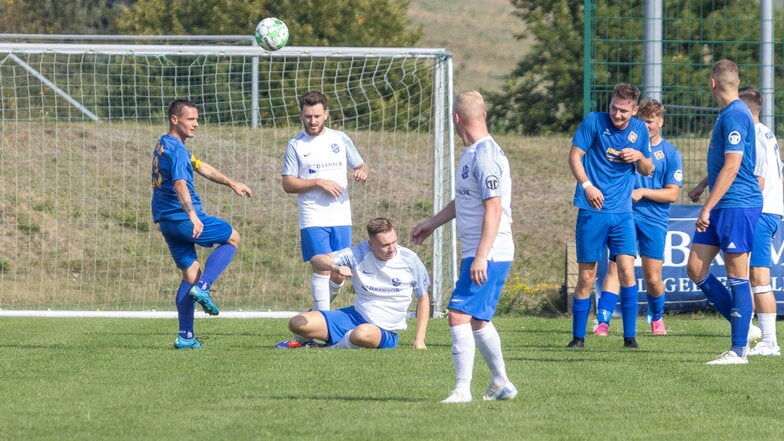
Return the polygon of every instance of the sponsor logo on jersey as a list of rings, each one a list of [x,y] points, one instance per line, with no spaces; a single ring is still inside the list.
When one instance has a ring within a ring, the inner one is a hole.
[[[386,293],[394,293],[401,292],[403,288],[393,287],[380,287],[376,286],[362,285],[362,287],[365,291],[369,292]]]

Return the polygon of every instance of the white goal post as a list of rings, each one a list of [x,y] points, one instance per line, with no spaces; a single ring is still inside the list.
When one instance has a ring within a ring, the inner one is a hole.
[[[442,49],[327,47],[287,47],[271,54],[253,46],[122,43],[11,42],[0,35],[0,224],[3,251],[0,255],[0,314],[87,311],[104,311],[110,316],[148,312],[152,315],[174,311],[174,295],[180,275],[150,214],[150,165],[152,149],[158,137],[167,130],[166,107],[173,98],[188,98],[200,106],[200,127],[187,145],[194,154],[254,190],[254,199],[238,198],[228,188],[195,178],[207,212],[228,220],[243,238],[235,259],[213,288],[216,303],[231,316],[252,316],[309,309],[309,265],[301,261],[295,196],[284,193],[280,184],[283,151],[288,140],[301,130],[297,97],[310,90],[320,90],[330,99],[330,126],[348,132],[372,171],[367,182],[350,184],[355,241],[366,238],[366,221],[377,216],[389,217],[398,230],[399,243],[415,250],[430,269],[435,315],[442,313],[442,301],[456,280],[457,260],[454,223],[442,227],[424,246],[415,246],[407,239],[412,226],[440,209],[454,197],[454,137],[452,129],[452,54]],[[344,291],[332,307],[351,304],[354,293]],[[199,250],[203,262],[209,251]]]

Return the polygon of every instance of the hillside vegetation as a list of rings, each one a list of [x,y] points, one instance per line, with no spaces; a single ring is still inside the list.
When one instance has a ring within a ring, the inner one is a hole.
[[[523,21],[513,15],[514,8],[509,0],[486,0],[482,1],[460,0],[412,0],[409,9],[409,20],[412,26],[422,26],[423,36],[419,43],[420,47],[445,48],[453,54],[455,90],[470,89],[499,91],[506,77],[526,53],[530,45],[530,40],[518,40],[515,35],[521,33],[525,28]]]

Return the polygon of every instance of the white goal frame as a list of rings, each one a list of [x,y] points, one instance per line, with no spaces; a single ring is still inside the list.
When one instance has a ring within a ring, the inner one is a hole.
[[[6,67],[25,80],[12,83],[8,75],[0,76],[0,111],[14,113],[14,101],[36,101],[35,93],[19,97],[20,84],[57,102],[55,107],[46,107],[29,112],[42,117],[0,118],[0,145],[2,149],[0,179],[6,187],[1,192],[10,193],[0,208],[0,231],[15,244],[16,256],[0,260],[0,316],[39,316],[172,317],[174,292],[179,274],[168,256],[140,269],[144,274],[129,272],[119,281],[111,279],[113,270],[122,270],[133,258],[125,256],[113,261],[111,252],[104,256],[84,256],[85,263],[69,264],[73,250],[52,255],[78,218],[93,209],[95,200],[74,201],[48,200],[48,195],[59,194],[47,188],[36,188],[37,184],[52,185],[53,179],[45,176],[26,178],[26,174],[44,168],[47,161],[60,161],[56,157],[36,158],[37,143],[68,143],[69,156],[82,155],[84,147],[102,152],[103,145],[76,144],[59,131],[80,131],[86,139],[101,137],[92,133],[94,129],[107,130],[110,144],[129,137],[125,144],[109,147],[113,155],[119,155],[138,147],[140,151],[129,156],[121,166],[132,166],[139,172],[130,174],[143,181],[149,179],[145,174],[151,143],[150,131],[159,135],[165,131],[165,117],[143,123],[153,128],[135,129],[132,117],[105,116],[71,91],[80,87],[54,75],[49,75],[28,59],[42,56],[61,57],[71,60],[100,56],[121,63],[133,57],[184,57],[249,60],[251,83],[250,120],[241,124],[244,128],[263,129],[262,115],[265,105],[262,101],[265,65],[282,59],[296,67],[316,58],[327,64],[334,62],[360,66],[370,60],[424,60],[431,70],[432,96],[427,97],[429,120],[422,125],[389,138],[378,135],[385,142],[406,144],[408,138],[430,138],[430,152],[424,155],[419,151],[412,153],[413,162],[431,161],[432,183],[429,206],[420,200],[410,200],[411,208],[395,200],[351,200],[354,211],[354,239],[361,241],[368,216],[377,214],[362,204],[383,207],[391,218],[402,210],[414,210],[413,205],[427,208],[430,215],[439,211],[454,197],[454,136],[452,120],[452,55],[444,49],[335,47],[287,47],[275,52],[266,52],[255,46],[103,43],[14,42],[0,34],[0,73]],[[433,316],[443,315],[443,300],[457,279],[457,241],[453,221],[436,231],[427,246],[411,247],[407,236],[412,225],[397,225],[401,244],[413,248],[425,260],[431,275],[432,286]],[[115,221],[134,231],[123,233],[121,242],[103,248],[116,247],[117,251],[134,255],[140,260],[150,259],[148,252],[158,256],[165,245],[151,219],[144,219],[146,213],[140,208],[127,219],[119,219],[126,214],[104,213],[88,221],[100,236],[100,228],[116,229]],[[247,214],[256,212],[220,186],[201,180],[196,188],[206,199],[206,212],[228,219],[233,224]],[[279,310],[274,307],[250,305],[226,310],[226,317],[276,317],[292,315],[295,310],[306,309],[310,293],[300,292],[303,300],[301,307]],[[147,275],[165,283],[154,296],[169,296],[168,308],[159,301],[126,302],[122,294],[144,283]],[[225,125],[219,123],[203,124],[206,139],[199,141],[201,134],[188,143],[203,148],[206,143],[222,137],[240,138],[249,132],[232,122]],[[240,156],[237,164],[227,165],[224,157],[216,154],[209,162],[238,180],[256,179],[252,156]],[[218,283],[219,287],[233,272],[255,270],[266,263],[255,254],[239,256]],[[298,267],[281,269],[271,275],[295,273],[291,278],[292,291],[306,290],[305,277],[311,271],[300,261]],[[273,174],[260,178],[266,193],[256,194],[257,199],[282,191]],[[264,218],[253,218],[244,225],[242,250],[253,238],[253,226]],[[77,288],[70,287],[71,278],[84,277],[87,267],[97,263],[105,270],[90,273],[90,282],[80,280]],[[77,182],[58,176],[56,186],[85,186],[85,182]],[[331,114],[353,104],[330,100]],[[50,299],[57,286],[63,286],[62,305]],[[113,171],[96,167],[95,185]],[[246,151],[251,149],[239,140],[225,148]],[[124,247],[125,241],[140,235],[153,237]],[[374,169],[374,162],[368,161],[373,171],[371,177],[385,178],[385,170]],[[138,204],[131,187],[128,195],[117,196],[116,205],[125,203],[123,197],[134,198],[134,204]],[[40,269],[34,265],[16,266],[15,257],[21,262],[41,261]],[[280,202],[289,211],[295,196],[289,195]],[[93,300],[85,304],[68,302],[78,297],[87,297]],[[29,41],[53,36],[10,36]],[[139,183],[127,184],[120,183],[113,191],[120,192]],[[278,138],[274,156],[282,157],[283,146]],[[364,157],[366,152],[365,139],[355,140]],[[269,207],[265,214],[274,217],[279,215],[278,207]],[[291,126],[284,129],[291,138],[300,128]],[[107,226],[94,225],[95,219],[109,219]],[[306,76],[309,72],[294,71],[282,75]],[[384,130],[368,129],[371,139]],[[268,167],[279,175],[280,163]],[[19,298],[30,296],[30,303],[20,303]],[[252,286],[263,288],[266,284],[262,280]],[[352,195],[365,189],[353,186]],[[149,230],[139,229],[146,221],[150,226]],[[313,78],[303,80],[311,89]],[[104,197],[100,192],[95,192],[96,201]],[[100,166],[101,159],[87,159]],[[380,153],[370,152],[369,157],[380,157]],[[354,129],[344,129],[353,137]],[[262,245],[257,255],[266,253]],[[160,116],[165,109],[154,109]],[[265,145],[259,148],[265,152],[270,149]],[[149,192],[141,196],[149,201]],[[24,250],[25,240],[31,244]]]

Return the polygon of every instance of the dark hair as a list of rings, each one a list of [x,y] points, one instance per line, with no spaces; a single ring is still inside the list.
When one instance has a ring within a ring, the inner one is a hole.
[[[197,105],[191,101],[184,99],[175,99],[169,104],[167,114],[170,119],[173,115],[178,117],[181,115],[183,108],[188,107],[198,109]]]
[[[624,100],[631,100],[637,103],[640,97],[640,90],[636,87],[628,83],[619,83],[615,85],[613,92],[613,97]]]
[[[381,233],[386,233],[392,231],[393,227],[391,223],[387,218],[380,217],[370,220],[367,225],[367,230],[369,237],[373,237]]]
[[[654,99],[645,99],[640,102],[637,115],[639,118],[656,117],[661,117],[664,115],[665,109],[663,105],[658,101]]]
[[[753,114],[759,114],[762,108],[763,98],[759,90],[755,88],[750,86],[746,86],[739,89],[739,98],[745,102]]]
[[[310,91],[301,96],[299,102],[301,111],[305,106],[315,106],[321,103],[326,111],[328,108],[328,102],[326,96],[320,92],[314,91]]]

